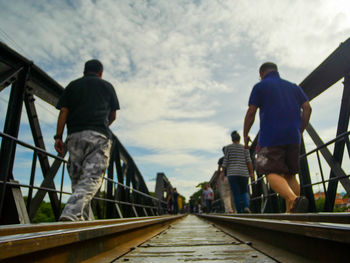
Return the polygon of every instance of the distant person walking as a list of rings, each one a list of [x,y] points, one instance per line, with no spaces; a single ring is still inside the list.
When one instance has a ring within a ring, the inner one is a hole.
[[[249,150],[244,148],[244,147],[240,142],[240,135],[236,130],[231,133],[232,144],[224,147],[224,154],[223,169],[222,173],[226,173],[228,178],[229,183],[232,191],[237,212],[240,213],[250,213],[249,204],[248,182],[249,176],[253,182],[254,178],[254,171],[252,163],[249,152]]]
[[[207,213],[210,213],[212,208],[212,202],[214,199],[214,193],[212,189],[207,182],[204,186],[204,188],[202,194],[202,200],[204,201],[204,205]]]
[[[249,107],[245,117],[244,126],[244,137],[245,147],[248,148],[249,138],[248,134],[251,127],[254,122],[257,109],[260,108],[260,128],[258,140],[259,147],[256,161],[257,169],[260,174],[265,174],[272,189],[285,199],[286,203],[286,212],[307,212],[308,206],[308,200],[304,197],[300,197],[300,187],[294,175],[299,172],[299,151],[301,139],[301,135],[308,124],[311,113],[311,108],[307,97],[301,88],[295,84],[280,78],[277,67],[274,63],[268,62],[262,65],[259,70],[261,81],[254,86],[249,99]]]
[[[167,204],[168,212],[169,214],[173,214],[173,190],[169,187],[168,186],[167,193]]]
[[[103,66],[101,62],[97,60],[90,60],[85,63],[84,73],[83,77],[73,81],[68,85],[59,99],[56,108],[60,110],[57,125],[57,131],[54,137],[55,141],[55,148],[59,155],[63,156],[66,146],[69,154],[69,159],[67,168],[71,179],[73,192],[67,202],[60,218],[61,221],[80,221],[92,219],[90,212],[90,202],[100,187],[102,182],[103,175],[108,165],[109,161],[112,134],[108,127],[116,118],[116,112],[119,108],[119,103],[114,89],[112,85],[106,81],[102,80]],[[67,141],[67,146],[63,142],[62,137],[65,125],[67,125],[68,134]]]
[[[174,206],[173,214],[178,214],[179,210],[179,205],[178,201],[179,195],[176,188],[174,188],[172,193],[173,197],[173,208]]]
[[[224,205],[225,213],[234,213],[235,211],[235,206],[233,202],[233,196],[231,190],[226,173],[227,172],[223,172],[223,168],[222,167],[224,159],[224,157],[221,157],[218,161],[218,168],[216,172],[216,180],[218,185],[220,197]],[[224,149],[223,147],[223,151],[224,153]]]

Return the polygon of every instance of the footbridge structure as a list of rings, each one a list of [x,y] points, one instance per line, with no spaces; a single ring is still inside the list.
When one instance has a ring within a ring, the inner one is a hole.
[[[220,198],[214,201],[214,213],[168,215],[167,195],[174,187],[164,173],[157,174],[156,187],[153,194],[148,188],[142,175],[132,157],[115,134],[114,134],[110,163],[103,180],[103,186],[91,203],[91,210],[95,220],[80,222],[64,222],[36,223],[38,212],[45,205],[53,212],[53,221],[57,221],[70,190],[65,188],[67,159],[46,151],[49,139],[43,134],[42,125],[45,117],[39,116],[37,109],[38,101],[45,103],[46,107],[54,107],[63,90],[62,86],[32,62],[4,44],[0,42],[0,99],[8,105],[1,115],[6,116],[1,123],[0,174],[0,262],[186,262],[190,261],[215,262],[348,262],[348,250],[350,246],[350,212],[334,213],[338,187],[340,184],[349,197],[350,193],[349,166],[350,148],[348,125],[350,112],[350,38],[344,42],[299,84],[311,100],[316,100],[320,94],[342,79],[343,91],[340,106],[337,129],[332,140],[324,142],[311,123],[306,130],[316,147],[307,153],[304,140],[301,147],[299,180],[302,192],[310,201],[309,212],[304,214],[285,214],[282,199],[271,190],[264,176],[258,174],[257,180],[250,185],[251,206],[252,214],[224,214]],[[316,210],[315,186],[322,188],[325,196],[321,211]],[[319,178],[311,176],[315,172],[309,161],[311,157],[316,160]],[[255,160],[256,137],[251,146],[251,157]],[[32,144],[20,139],[20,134],[24,134],[31,138]],[[26,122],[28,128],[22,129],[21,122]],[[211,181],[215,191],[214,175]]]

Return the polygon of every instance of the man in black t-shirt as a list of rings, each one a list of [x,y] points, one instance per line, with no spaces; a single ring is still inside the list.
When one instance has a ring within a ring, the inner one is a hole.
[[[60,221],[80,221],[93,219],[90,210],[90,202],[100,187],[102,182],[102,178],[105,171],[108,166],[111,145],[112,134],[108,127],[116,118],[116,112],[120,107],[114,88],[110,83],[102,79],[103,67],[101,62],[97,60],[90,60],[85,63],[84,73],[83,77],[73,81],[68,85],[59,99],[56,108],[60,110],[57,125],[57,131],[54,137],[55,141],[55,149],[62,157],[66,149],[62,139],[62,137],[65,125],[67,125],[67,149],[69,153],[69,159],[67,168],[71,179],[73,192],[66,205],[60,217]]]

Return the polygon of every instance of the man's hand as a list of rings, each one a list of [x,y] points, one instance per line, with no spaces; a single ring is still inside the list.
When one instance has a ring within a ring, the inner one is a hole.
[[[300,130],[301,134],[303,133],[309,122],[312,110],[311,105],[310,107],[309,101],[307,101],[303,103],[301,107],[302,109],[302,115],[301,126]]]
[[[55,140],[55,144],[54,146],[56,151],[58,152],[59,156],[63,157],[64,156],[65,148],[64,141],[63,143],[62,139],[57,139]]]
[[[68,108],[64,107],[60,109],[60,111],[57,123],[56,135],[54,136],[55,140],[55,146],[54,144],[55,150],[60,154],[58,155],[62,157],[64,156],[65,148],[64,142],[62,141],[62,137],[64,129],[69,112]]]
[[[116,110],[115,111],[111,111],[109,114],[108,118],[109,124],[108,123],[109,127],[115,120],[117,115]]]
[[[251,182],[254,182],[255,181],[254,174],[255,173],[250,173]]]
[[[249,105],[244,121],[244,127],[243,132],[245,148],[248,149],[249,149],[249,141],[251,141],[249,136],[248,135],[249,132],[254,122],[256,113],[257,111],[257,106],[253,105]]]

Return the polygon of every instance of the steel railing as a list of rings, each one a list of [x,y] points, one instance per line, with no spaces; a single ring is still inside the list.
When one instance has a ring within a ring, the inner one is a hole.
[[[28,188],[28,194],[26,203],[27,211],[30,211],[33,194],[33,190],[41,190],[47,192],[55,193],[59,194],[59,209],[61,207],[63,195],[71,195],[72,193],[63,190],[65,174],[65,168],[68,162],[66,159],[48,152],[43,149],[33,146],[14,137],[0,131],[0,137],[4,140],[8,140],[12,143],[15,143],[33,151],[32,163],[31,165],[29,183],[27,184],[8,180],[8,175],[5,181],[0,180],[0,184],[2,189],[2,194],[0,202],[0,215],[4,206],[6,187],[15,187]],[[153,215],[159,215],[167,213],[167,204],[166,202],[148,194],[109,178],[105,174],[102,180],[113,184],[113,192],[116,192],[117,188],[122,188],[127,194],[130,200],[130,202],[123,200],[117,200],[115,195],[113,199],[106,198],[106,196],[102,197],[97,195],[92,200],[100,201],[117,205],[117,210],[119,217],[123,217],[123,216],[118,205],[128,206],[132,208],[135,216],[139,216],[135,208],[149,209]],[[54,188],[38,186],[35,185],[36,166],[39,155],[50,157],[62,163],[62,168],[60,183],[60,189],[58,190]],[[134,202],[134,195],[139,195],[148,200],[147,202],[141,203]],[[146,211],[144,210],[144,216],[148,215]]]

